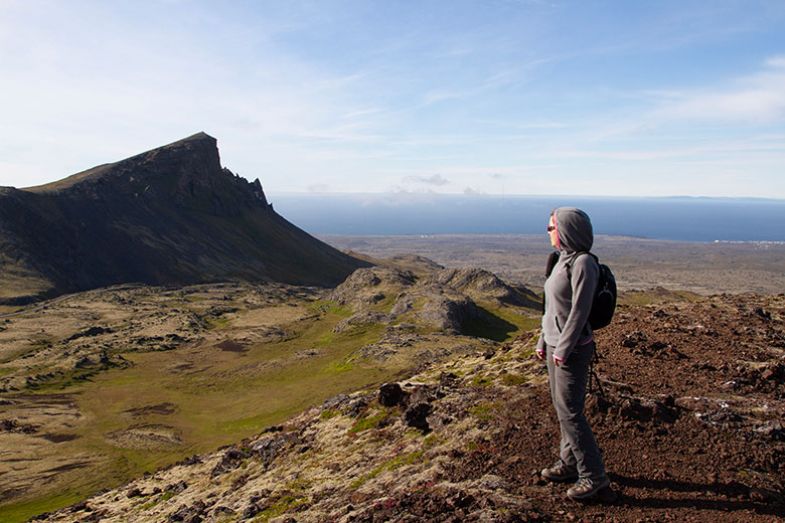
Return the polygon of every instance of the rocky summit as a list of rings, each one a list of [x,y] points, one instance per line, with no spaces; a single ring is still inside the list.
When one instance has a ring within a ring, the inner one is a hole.
[[[202,132],[181,140],[115,163],[101,165],[53,183],[25,189],[0,187],[0,303],[19,304],[46,297],[126,282],[171,285],[233,280],[282,282],[301,285],[335,285],[365,263],[343,253],[310,236],[277,214],[266,198],[259,180],[249,182],[221,166],[216,139]]]

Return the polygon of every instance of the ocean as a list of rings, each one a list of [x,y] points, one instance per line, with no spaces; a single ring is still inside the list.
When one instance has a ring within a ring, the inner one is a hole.
[[[267,195],[277,212],[298,226],[313,234],[358,235],[501,234],[536,234],[544,231],[550,210],[560,206],[574,206],[585,210],[592,218],[595,234],[699,242],[785,242],[785,200],[745,198],[664,197],[660,198],[628,197],[542,196],[477,196],[399,193],[379,194],[292,194]]]

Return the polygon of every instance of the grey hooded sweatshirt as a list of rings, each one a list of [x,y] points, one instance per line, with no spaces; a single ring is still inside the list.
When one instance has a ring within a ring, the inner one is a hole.
[[[538,348],[543,351],[546,344],[554,347],[553,355],[565,361],[576,347],[589,342],[594,338],[588,320],[599,275],[599,267],[593,256],[577,254],[589,251],[593,244],[593,229],[588,215],[578,208],[563,207],[553,211],[560,244],[560,257],[551,274],[545,282],[545,312],[542,319],[542,333],[538,343]]]

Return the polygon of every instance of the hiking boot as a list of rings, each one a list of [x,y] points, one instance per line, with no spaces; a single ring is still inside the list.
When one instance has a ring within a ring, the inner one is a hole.
[[[571,466],[566,464],[560,459],[552,466],[548,468],[544,468],[541,472],[541,476],[545,479],[552,482],[571,482],[578,479],[578,474],[576,466]]]
[[[573,500],[587,500],[593,498],[605,488],[609,487],[610,483],[609,478],[605,477],[600,480],[594,480],[587,478],[581,478],[571,487],[567,491],[567,496]]]

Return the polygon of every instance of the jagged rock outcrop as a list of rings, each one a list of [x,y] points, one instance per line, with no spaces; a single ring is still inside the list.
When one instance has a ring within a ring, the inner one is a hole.
[[[486,270],[478,268],[462,268],[460,269],[443,269],[437,272],[432,276],[431,281],[437,284],[446,285],[466,294],[476,300],[485,301],[493,301],[512,305],[536,308],[538,304],[538,296],[526,287],[509,285],[500,279],[494,274]]]
[[[112,164],[101,165],[53,183],[26,189],[0,188],[0,294],[0,302],[19,303],[37,298],[127,282],[154,284],[183,284],[229,280],[263,281],[268,280],[307,285],[336,285],[358,267],[368,265],[310,236],[273,211],[258,179],[251,183],[221,166],[216,140],[203,132],[184,139]]]
[[[339,330],[351,324],[388,322],[394,318],[398,318],[415,310],[415,304],[421,305],[417,314],[418,320],[437,330],[455,334],[461,333],[468,322],[478,317],[478,309],[471,298],[446,284],[436,282],[433,277],[421,278],[410,271],[387,267],[372,267],[358,270],[332,291],[330,298],[340,304],[352,307],[356,311],[354,315],[338,326]],[[390,314],[381,314],[373,308],[391,303]]]

